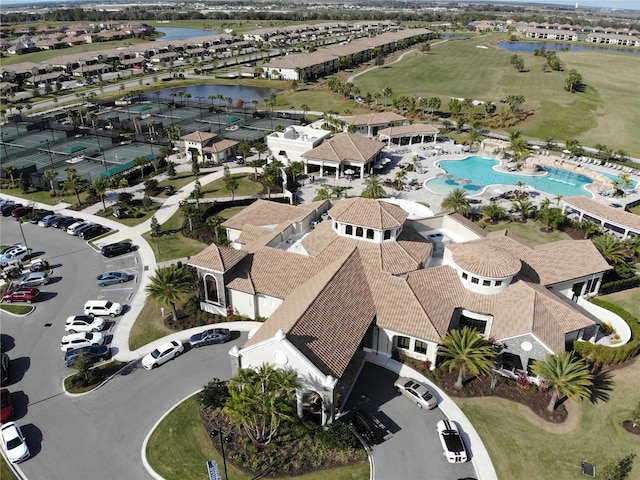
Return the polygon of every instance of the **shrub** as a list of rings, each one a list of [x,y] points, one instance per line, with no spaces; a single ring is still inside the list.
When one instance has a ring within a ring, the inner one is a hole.
[[[130,204],[133,199],[133,194],[129,192],[122,192],[118,193],[118,202],[128,204]]]
[[[144,182],[144,186],[146,191],[152,192],[156,192],[159,190],[158,185],[158,180],[154,179],[149,179]]]
[[[226,401],[229,396],[229,390],[228,392],[227,382],[216,378],[214,378],[204,387],[199,397],[201,405],[212,409],[221,408],[225,405]]]
[[[613,333],[614,329],[611,323],[609,322],[602,322],[600,325],[600,330],[603,334],[603,335],[607,336]]]
[[[316,439],[324,446],[328,448],[344,450],[358,447],[357,441],[350,429],[344,422],[335,422],[325,427],[320,427],[316,435]]]
[[[637,275],[630,278],[604,283],[601,287],[599,291],[601,295],[604,295],[633,288],[640,286],[640,276]]]

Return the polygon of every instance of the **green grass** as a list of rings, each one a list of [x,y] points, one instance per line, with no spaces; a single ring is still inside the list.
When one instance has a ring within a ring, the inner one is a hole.
[[[92,380],[88,385],[78,386],[74,384],[74,378],[78,373],[67,376],[64,380],[64,386],[67,392],[76,394],[91,391],[118,371],[125,366],[125,363],[117,361],[111,361],[95,367],[91,369],[93,375]]]
[[[77,196],[73,193],[67,193],[64,195],[59,195],[55,197],[52,196],[50,191],[38,190],[33,190],[24,194],[21,188],[1,188],[0,192],[9,195],[15,196],[23,199],[28,202],[37,202],[53,206],[61,202],[72,204],[72,205],[77,203]],[[86,203],[88,196],[88,192],[81,192],[79,194],[81,202]],[[89,206],[88,202],[85,206]]]
[[[132,218],[134,217],[122,218],[117,218],[112,215],[109,216],[109,218],[122,224],[126,226],[131,227],[139,225],[147,220],[156,213],[156,211],[163,205],[155,201],[147,212],[141,207],[133,209],[139,213],[143,213],[142,217]],[[109,208],[108,211],[113,212],[113,208]]]
[[[615,304],[623,308],[640,320],[640,287],[636,288],[598,297],[602,299]]]
[[[152,237],[149,231],[142,235],[151,246],[158,262],[196,255],[209,245],[184,236],[179,232],[171,234],[165,234],[158,237]],[[184,221],[184,216],[181,210],[177,210],[166,222],[161,225],[162,231],[180,230]]]
[[[232,172],[231,177],[238,180],[238,187],[234,193],[235,197],[250,196],[256,195],[262,192],[263,188],[262,184],[249,180],[249,173],[239,174],[233,174]],[[201,187],[204,198],[210,198],[231,197],[231,192],[225,188],[224,179],[221,178]]]
[[[16,305],[0,304],[0,310],[3,310],[12,313],[16,315],[25,315],[32,312],[36,307],[32,305]]]
[[[500,398],[455,399],[480,435],[491,456],[499,478],[538,480],[561,478],[565,480],[578,480],[584,478],[580,471],[581,461],[588,461],[601,468],[609,461],[640,451],[640,437],[628,433],[621,425],[622,420],[629,419],[638,399],[637,393],[640,388],[640,362],[636,359],[633,364],[615,371],[613,389],[608,400],[595,403],[584,401],[571,410],[567,425],[555,426],[541,420],[527,408],[519,406]],[[633,469],[628,478],[640,479],[640,465],[636,456]],[[570,425],[575,419],[575,426]]]
[[[4,457],[0,456],[0,478],[3,480],[18,480],[17,478],[6,461],[5,461]]]
[[[241,206],[237,206],[239,207],[233,207],[222,210],[218,213],[218,215],[226,220],[227,220],[246,208],[247,207]]]
[[[153,341],[161,338],[171,333],[174,333],[174,331],[165,326],[161,314],[161,306],[158,301],[152,298],[148,298],[142,310],[138,316],[131,330],[129,337],[129,349],[135,350]]]
[[[149,439],[146,452],[149,463],[157,473],[168,480],[204,480],[208,478],[206,467],[206,460],[215,460],[218,464],[221,474],[223,475],[223,460],[214,447],[211,440],[200,419],[197,400],[194,395],[181,404],[166,417],[158,426]],[[369,466],[367,462],[357,465],[317,472],[295,477],[287,477],[288,479],[309,480],[324,480],[328,478],[335,480],[369,480]],[[227,463],[228,479],[233,480],[249,480],[256,477],[252,475],[242,472]]]
[[[488,224],[486,225],[485,230],[489,231],[508,230],[524,240],[534,245],[548,243],[571,238],[570,236],[560,231],[556,230],[548,233],[544,233],[539,230],[545,226],[540,222],[529,218],[525,224],[509,221],[501,221],[494,225]]]

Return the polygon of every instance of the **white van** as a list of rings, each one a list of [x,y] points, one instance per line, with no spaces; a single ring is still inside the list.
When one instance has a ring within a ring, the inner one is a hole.
[[[114,317],[121,314],[123,309],[121,304],[105,300],[90,300],[85,303],[84,310],[84,315],[92,316],[104,316],[109,315],[110,317]]]

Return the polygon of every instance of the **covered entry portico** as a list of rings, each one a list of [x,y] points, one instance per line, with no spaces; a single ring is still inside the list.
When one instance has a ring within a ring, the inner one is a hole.
[[[393,145],[399,146],[404,145],[411,145],[415,143],[420,143],[431,142],[436,143],[439,129],[431,124],[413,124],[407,125],[395,126],[383,129],[378,132],[381,141],[386,141],[389,147]]]

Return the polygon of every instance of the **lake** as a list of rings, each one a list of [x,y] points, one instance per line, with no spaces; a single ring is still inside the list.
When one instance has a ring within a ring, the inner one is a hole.
[[[582,44],[566,43],[544,42],[515,41],[513,42],[501,42],[497,43],[498,48],[509,51],[527,53],[534,53],[535,50],[544,48],[549,51],[564,51],[573,52],[596,51],[605,51],[629,54],[640,54],[640,49],[621,49],[603,46],[595,46]]]
[[[214,30],[206,30],[187,28],[158,27],[155,27],[155,30],[160,33],[164,33],[164,36],[158,38],[159,41],[168,41],[181,40],[198,37],[218,34],[218,31]]]
[[[269,95],[279,93],[279,89],[274,89],[235,85],[228,85],[209,84],[205,85],[195,85],[171,88],[160,90],[146,96],[148,100],[153,101],[157,99],[157,93],[162,100],[172,100],[171,93],[176,93],[182,91],[191,95],[190,102],[198,101],[198,97],[202,97],[201,101],[203,105],[211,102],[208,97],[211,95],[221,94],[224,98],[231,97],[234,103],[237,99],[241,99],[247,103],[254,99],[263,104],[263,99],[271,96]],[[180,101],[181,97],[174,97],[176,101]],[[219,104],[219,101],[213,101]]]

